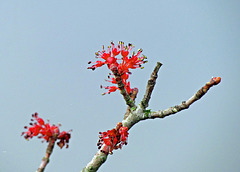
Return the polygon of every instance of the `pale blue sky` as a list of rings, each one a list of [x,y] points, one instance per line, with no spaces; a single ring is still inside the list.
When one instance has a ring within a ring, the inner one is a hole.
[[[55,0],[48,1],[44,0],[9,0],[0,2],[0,71],[1,75],[0,94],[0,128],[2,137],[0,147],[0,171],[7,172],[17,171],[24,172],[31,172],[37,169],[48,145],[35,138],[28,142],[20,135],[24,126],[28,124],[32,113],[37,112],[45,119],[50,119],[51,123],[62,122],[61,130],[73,129],[69,150],[56,147],[45,172],[78,172],[90,161],[97,150],[98,132],[111,129],[122,119],[127,107],[119,93],[103,96],[99,86],[108,84],[104,80],[109,72],[106,67],[92,71],[87,69],[87,62],[95,59],[94,53],[100,49],[102,45],[109,45],[111,41],[117,42],[121,41],[133,43],[137,49],[142,48],[149,61],[145,66],[144,70],[132,70],[133,74],[130,78],[131,86],[140,88],[137,103],[141,100],[145,91],[146,83],[157,61],[163,62],[149,108],[153,110],[165,109],[186,100],[214,76],[222,76],[222,84],[213,88],[199,101],[194,104],[188,109],[173,116],[162,119],[148,120],[137,124],[130,131],[128,145],[121,150],[116,151],[98,171],[103,172],[163,171],[168,172],[211,172],[240,171],[240,124],[239,106],[240,98],[239,90],[240,40],[240,1],[235,0],[201,1],[178,0],[163,1],[123,0],[119,1],[101,0],[84,1],[78,0],[61,1]]]

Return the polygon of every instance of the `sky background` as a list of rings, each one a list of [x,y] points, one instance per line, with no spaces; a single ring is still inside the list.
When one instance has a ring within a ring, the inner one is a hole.
[[[7,172],[17,171],[22,172],[31,172],[37,169],[45,152],[47,145],[36,138],[28,141],[21,137],[21,132],[25,131],[23,127],[29,124],[32,113],[38,112],[40,117],[47,119],[52,123],[62,123],[61,130],[73,130],[69,149],[61,149],[56,146],[45,172],[79,172],[92,158],[97,150],[98,132],[112,129],[122,119],[127,107],[119,92],[104,96],[100,95],[106,90],[100,89],[100,85],[109,85],[105,81],[109,72],[105,66],[94,71],[88,70],[88,61],[95,61],[95,51],[101,50],[102,45],[109,46],[111,41],[117,42],[134,43],[135,50],[142,48],[149,61],[143,70],[137,69],[132,71],[130,78],[131,86],[140,89],[136,103],[140,102],[144,94],[147,81],[153,69],[158,61],[164,63],[159,72],[159,77],[150,102],[149,108],[153,110],[165,109],[180,103],[189,98],[199,89],[214,76],[221,76],[222,82],[218,85],[210,89],[208,93],[188,109],[169,117],[163,119],[145,120],[135,125],[130,131],[128,145],[114,152],[100,168],[99,172],[146,171],[183,172],[213,172],[240,171],[240,117],[239,113],[240,97],[239,85],[240,59],[240,0],[219,0],[215,1],[203,0],[192,1],[188,0],[171,0],[167,1],[153,0],[149,1],[137,0],[123,0],[119,1],[107,0],[93,0],[89,1],[77,0],[62,1],[62,0],[41,1],[33,0],[9,0],[0,2],[0,117],[1,142],[0,147],[0,172]]]

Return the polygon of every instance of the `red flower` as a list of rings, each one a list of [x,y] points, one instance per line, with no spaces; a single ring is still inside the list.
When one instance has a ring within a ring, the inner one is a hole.
[[[104,60],[105,61],[99,61],[93,62],[93,66],[87,68],[90,69],[94,70],[99,67],[104,66],[102,65],[107,64],[108,68],[111,70],[115,68],[116,69],[117,67],[118,72],[121,76],[122,81],[125,86],[125,88],[129,95],[132,91],[134,90],[130,88],[130,82],[126,80],[128,80],[129,76],[132,73],[128,70],[131,69],[142,68],[144,67],[140,66],[148,61],[145,61],[146,57],[147,56],[141,55],[143,49],[139,49],[137,53],[133,52],[132,56],[128,56],[130,52],[134,47],[132,44],[128,44],[128,46],[124,46],[124,42],[120,41],[118,45],[117,46],[112,42],[111,41],[111,45],[113,45],[108,47],[107,51],[105,50],[103,45],[103,50],[96,53],[96,58],[100,58]],[[112,92],[115,92],[118,88],[115,86],[108,86],[104,87],[101,87],[109,90],[105,93],[103,93],[103,95],[108,94]],[[117,84],[114,77],[111,78],[109,77],[110,80],[106,80],[114,84]],[[115,57],[119,55],[121,54],[122,58],[118,59]],[[92,63],[90,60],[89,64]]]
[[[114,86],[102,86],[102,88],[108,89],[108,92],[102,93],[102,95],[109,94],[112,92],[114,92],[118,89],[120,89],[118,87]]]
[[[129,72],[129,69],[133,69],[140,68],[142,67],[140,66],[148,61],[144,61],[146,58],[146,56],[142,55],[144,56],[138,57],[141,55],[142,49],[139,49],[137,53],[138,54],[135,54],[133,53],[132,57],[127,58],[129,57],[127,57],[123,58],[123,62],[124,63],[120,64],[119,68],[121,71],[121,73],[124,73]]]
[[[112,65],[117,65],[117,59],[114,57],[119,54],[117,47],[116,49],[115,47],[113,43],[112,42],[113,46],[112,51],[111,50],[111,46],[109,46],[107,52],[104,50],[104,45],[103,48],[103,52],[99,51],[94,54],[96,54],[96,58],[101,58],[106,61],[102,62],[103,61],[97,61],[95,62],[96,64],[90,67],[87,68],[90,69],[94,70],[98,67],[100,67],[104,65],[105,64],[107,64],[109,69],[111,66]],[[112,52],[113,50],[113,56],[111,56]],[[89,64],[93,62],[90,62],[92,61],[88,62]]]
[[[38,118],[38,113],[34,113],[36,114],[32,114],[33,119],[32,117],[31,121],[37,121],[34,123],[30,123],[31,127],[30,127],[25,126],[24,128],[29,130],[25,132],[22,132],[22,135],[24,135],[24,138],[28,140],[29,139],[33,138],[34,136],[38,136],[38,138],[43,138],[44,140],[48,142],[51,138],[59,139],[61,141],[57,142],[61,149],[67,142],[67,146],[65,147],[68,147],[68,143],[71,136],[69,132],[64,131],[60,133],[59,128],[59,124],[58,126],[54,125],[52,125],[49,123],[45,123],[43,119],[39,117]]]
[[[128,133],[129,135],[128,130],[128,128],[126,127],[122,127],[119,129],[119,133],[121,136],[120,140],[123,142],[126,142],[127,141]]]
[[[128,46],[124,46],[124,42],[119,42],[119,43],[121,46],[121,54],[123,57],[124,58],[128,56],[130,51],[131,51],[134,46],[133,45],[129,43]]]
[[[103,150],[101,150],[103,153],[108,154],[108,153],[112,154],[112,151],[115,149],[121,149],[123,145],[126,145],[127,143],[128,133],[128,129],[127,127],[123,127],[121,122],[117,124],[116,128],[115,128],[111,130],[107,130],[107,132],[99,132],[99,134],[100,134],[98,143],[97,144],[99,150],[103,145],[104,143],[107,147]]]
[[[116,48],[113,42],[111,42],[112,46],[112,53],[114,57],[118,55],[119,55],[120,51],[121,52],[119,43],[117,47]]]
[[[71,134],[68,132],[64,131],[60,133],[57,138],[60,140],[57,142],[57,143],[60,148],[64,147],[65,143],[66,144],[66,148],[70,147],[69,146],[68,144],[71,137]]]
[[[104,65],[106,63],[101,61],[95,61],[97,62],[93,62],[96,64],[90,67],[87,68],[90,69],[94,70],[98,67],[100,67]],[[90,60],[89,64],[92,63]]]

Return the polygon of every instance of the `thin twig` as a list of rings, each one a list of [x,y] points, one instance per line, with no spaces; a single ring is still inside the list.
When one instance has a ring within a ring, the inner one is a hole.
[[[206,94],[207,92],[211,87],[220,83],[221,79],[220,77],[215,77],[211,79],[210,82],[208,82],[200,89],[190,98],[186,101],[184,101],[180,104],[173,107],[171,107],[165,110],[160,110],[155,112],[151,112],[145,115],[144,118],[145,119],[153,118],[151,119],[158,118],[163,118],[170,115],[174,114],[181,111],[182,110],[189,108],[189,106]]]
[[[159,70],[162,65],[160,62],[157,62],[157,64],[154,70],[151,75],[147,85],[145,94],[142,101],[141,102],[142,108],[145,109],[148,107],[148,104],[151,97],[152,92],[156,83],[156,80],[158,76],[158,74],[157,74]]]
[[[135,103],[136,96],[137,98],[138,90],[137,88],[134,88],[131,94],[130,95],[130,96]],[[124,119],[126,119],[129,115],[131,111],[130,107],[128,105],[127,110],[124,116]]]
[[[126,103],[130,108],[131,110],[132,108],[135,109],[136,107],[136,106],[133,100],[127,92],[125,88],[124,83],[122,81],[121,76],[118,71],[117,67],[116,67],[112,69],[111,69],[115,77],[115,79],[118,85],[118,87],[120,90],[120,92],[123,96]]]

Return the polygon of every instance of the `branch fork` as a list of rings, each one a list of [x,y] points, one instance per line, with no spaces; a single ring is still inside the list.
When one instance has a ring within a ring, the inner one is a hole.
[[[184,101],[180,104],[169,108],[164,110],[153,111],[145,109],[148,107],[152,92],[156,83],[156,80],[158,76],[158,72],[160,68],[163,65],[159,62],[157,62],[157,64],[152,73],[149,80],[148,81],[144,97],[138,106],[136,106],[134,101],[138,92],[136,89],[130,97],[125,88],[120,75],[118,72],[117,68],[113,68],[111,69],[114,75],[121,93],[122,94],[125,101],[128,106],[127,111],[124,116],[122,123],[123,127],[128,127],[128,130],[137,123],[143,120],[149,119],[162,118],[166,117],[167,116],[175,114],[185,109],[189,108],[191,104],[203,97],[211,87],[220,83],[222,78],[218,77],[214,77],[201,88],[190,98],[186,101]],[[103,150],[106,145],[102,145],[104,146],[97,152],[93,158],[88,164],[81,172],[94,172],[98,170],[101,165],[105,162],[108,156],[108,154],[102,153],[101,150]]]

